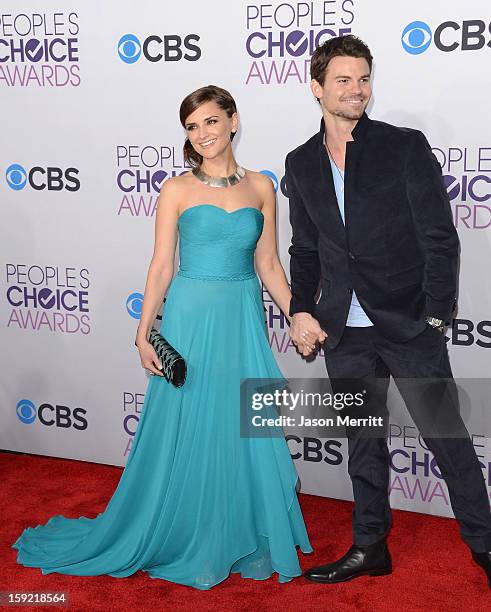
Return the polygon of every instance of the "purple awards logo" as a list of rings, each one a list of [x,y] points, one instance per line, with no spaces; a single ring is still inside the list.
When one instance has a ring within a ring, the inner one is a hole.
[[[123,394],[123,420],[122,425],[125,438],[126,437],[123,457],[127,458],[131,450],[133,441],[139,422],[140,417],[144,402],[145,394],[136,392],[124,391]]]
[[[491,147],[465,146],[464,147],[432,148],[433,152],[442,168],[443,180],[451,203],[455,227],[459,230],[483,230],[491,227]]]
[[[391,501],[418,503],[423,511],[425,503],[429,506],[435,500],[441,508],[450,507],[450,502],[447,488],[435,459],[415,426],[389,423],[388,442],[391,472],[390,487]],[[491,487],[491,460],[484,458],[486,436],[480,433],[472,433],[471,437],[487,486]],[[428,508],[430,514],[434,508]]]
[[[162,145],[158,146],[148,145],[117,145],[116,150],[117,168],[116,183],[121,195],[118,206],[117,214],[135,217],[143,216],[152,217],[156,210],[159,192],[164,181],[168,178],[183,174],[191,168],[184,160],[182,148],[171,145]]]
[[[8,317],[7,327],[37,331],[44,329],[54,333],[79,333],[86,335],[90,333],[89,298],[88,290],[90,286],[89,271],[85,268],[31,265],[12,263],[7,263],[5,271],[7,303],[12,307]]]
[[[351,26],[355,18],[353,0],[325,0],[321,2],[303,2],[290,4],[285,2],[262,4],[250,4],[246,6],[246,33],[245,48],[248,56],[252,58],[245,81],[246,85],[253,83],[264,85],[274,84],[278,85],[290,82],[305,83],[310,82],[310,58],[315,49],[330,38],[351,33]]]
[[[49,87],[80,86],[79,48],[79,26],[77,13],[44,12],[42,13],[23,13],[13,14],[5,13],[0,16],[0,84],[9,87]]]

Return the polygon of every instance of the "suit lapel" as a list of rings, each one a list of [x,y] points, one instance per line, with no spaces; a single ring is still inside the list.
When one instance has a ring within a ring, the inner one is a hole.
[[[331,238],[340,241],[344,244],[346,237],[345,229],[339,207],[334,185],[331,166],[328,154],[324,144],[324,134],[322,134],[319,145],[320,182],[323,199],[320,207],[323,212],[321,217],[325,219],[325,224],[328,229]]]
[[[319,230],[345,249],[347,242],[347,232],[341,216],[335,190],[330,161],[324,142],[325,122],[322,118],[320,130],[304,158],[305,170],[309,178],[305,188],[308,195],[305,199],[308,207],[309,213]],[[370,121],[365,113],[352,131],[353,141],[348,141],[346,149],[345,174],[345,217],[349,233],[349,226],[352,221],[354,212],[352,208],[356,169],[358,165],[366,131]]]
[[[365,113],[358,122],[352,132],[353,141],[347,141],[346,146],[345,171],[345,221],[349,232],[349,228],[353,221],[353,216],[357,213],[353,207],[356,201],[354,194],[355,179],[364,143],[366,131],[370,121]]]

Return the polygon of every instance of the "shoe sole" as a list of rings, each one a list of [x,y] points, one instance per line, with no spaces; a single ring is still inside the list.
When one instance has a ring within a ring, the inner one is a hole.
[[[318,583],[327,584],[334,584],[348,581],[364,576],[381,576],[390,575],[392,572],[392,568],[386,568],[382,569],[368,571],[357,573],[351,576],[338,580],[321,579],[309,577],[304,575],[307,580]]]

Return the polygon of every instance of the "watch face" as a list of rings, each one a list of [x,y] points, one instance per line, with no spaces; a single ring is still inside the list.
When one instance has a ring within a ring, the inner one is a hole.
[[[443,320],[432,317],[427,317],[427,319],[426,319],[429,324],[434,327],[439,327],[443,325]]]

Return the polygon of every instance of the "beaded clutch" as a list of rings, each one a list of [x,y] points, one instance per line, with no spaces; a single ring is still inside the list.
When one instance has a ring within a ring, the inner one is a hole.
[[[148,337],[148,341],[153,347],[162,365],[161,371],[167,381],[171,383],[176,387],[181,387],[184,383],[186,378],[187,370],[186,362],[178,352],[155,328],[152,328]]]

